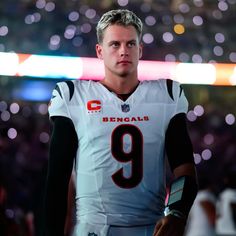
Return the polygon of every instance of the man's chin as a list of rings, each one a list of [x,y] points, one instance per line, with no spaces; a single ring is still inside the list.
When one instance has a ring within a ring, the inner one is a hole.
[[[131,75],[131,71],[122,71],[118,73],[120,77],[125,77],[123,78],[130,76]]]

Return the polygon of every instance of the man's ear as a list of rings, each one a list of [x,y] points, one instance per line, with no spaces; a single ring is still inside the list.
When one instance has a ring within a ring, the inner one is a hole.
[[[139,60],[142,56],[143,50],[143,43],[140,43],[139,46]]]
[[[100,44],[96,44],[96,52],[97,56],[99,59],[103,59],[102,52],[102,46]]]

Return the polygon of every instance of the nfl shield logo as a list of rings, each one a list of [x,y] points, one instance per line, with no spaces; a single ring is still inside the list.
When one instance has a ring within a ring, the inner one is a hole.
[[[88,236],[97,236],[97,234],[93,233],[88,233]]]
[[[129,104],[124,104],[122,105],[121,106],[122,112],[129,112],[130,111],[130,107]]]

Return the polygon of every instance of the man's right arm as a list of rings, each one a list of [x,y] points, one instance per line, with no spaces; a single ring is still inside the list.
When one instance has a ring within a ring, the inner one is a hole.
[[[45,201],[45,217],[44,215],[46,236],[64,236],[64,229],[67,207],[68,186],[72,170],[74,159],[75,158],[78,146],[78,139],[73,123],[70,118],[59,116],[52,117],[53,123],[53,130],[50,143],[49,152],[49,158],[47,180],[46,184]]]

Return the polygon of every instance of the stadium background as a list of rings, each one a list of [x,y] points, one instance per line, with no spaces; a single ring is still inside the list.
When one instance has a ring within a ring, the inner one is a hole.
[[[122,0],[114,1],[106,0],[96,1],[88,0],[38,1],[24,0],[16,1],[0,0],[0,52],[9,52],[59,56],[96,57],[95,51],[96,37],[95,28],[97,21],[102,14],[109,9],[126,8],[134,11],[144,21],[144,33],[142,39],[144,46],[143,60],[192,63],[236,63],[236,0],[193,0],[189,1],[185,0],[136,0]],[[10,218],[15,219],[22,231],[20,235],[31,235],[24,232],[25,218],[29,222],[35,217],[35,221],[31,226],[36,228],[35,235],[40,235],[38,216],[40,212],[48,155],[48,147],[51,127],[48,119],[47,106],[52,89],[59,78],[55,79],[11,76],[2,75],[0,69],[0,184],[5,186],[7,194],[7,213]],[[212,184],[217,195],[223,188],[223,178],[228,169],[236,168],[236,125],[235,121],[236,111],[236,99],[235,86],[217,86],[198,84],[183,84],[189,102],[188,125],[194,149],[194,154],[198,172],[201,177]],[[39,68],[45,66],[40,63]]]

